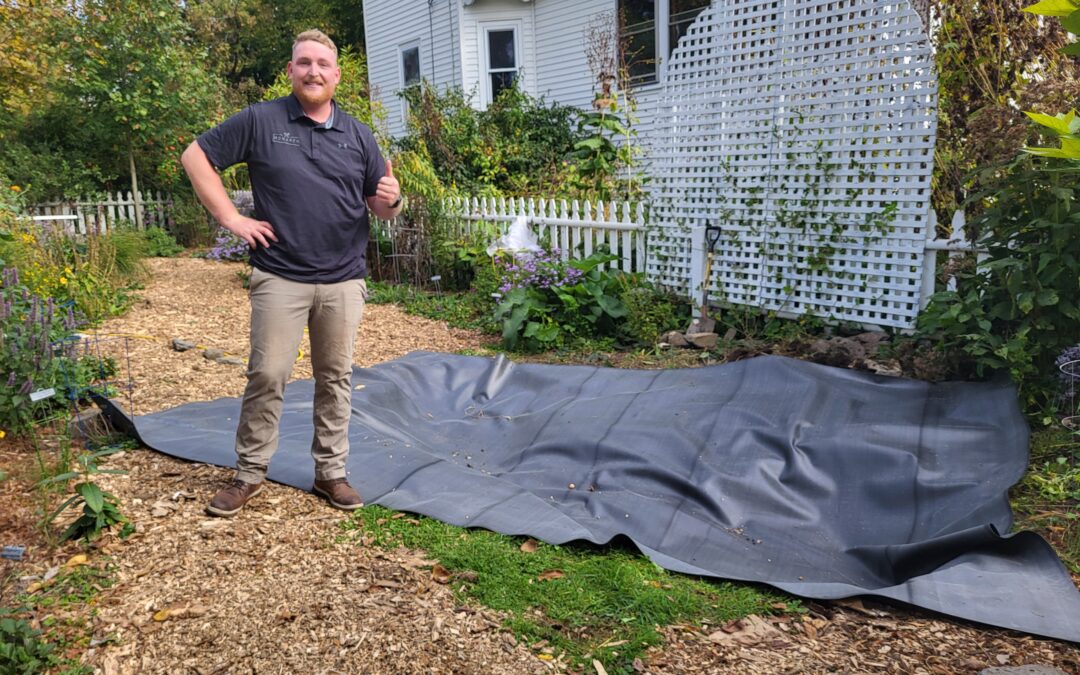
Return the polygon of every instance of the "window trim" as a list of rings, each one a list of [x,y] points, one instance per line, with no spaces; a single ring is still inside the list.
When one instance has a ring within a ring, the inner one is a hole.
[[[399,91],[404,91],[407,87],[412,85],[406,83],[404,56],[406,52],[416,48],[417,54],[417,65],[418,83],[422,82],[423,77],[421,40],[417,39],[411,41],[399,44],[397,52],[398,56],[399,84]],[[404,98],[400,98],[402,119],[407,122],[409,109],[408,103]]]
[[[479,21],[479,49],[481,110],[486,109],[493,101],[491,82],[491,74],[498,72],[514,72],[516,78],[522,77],[523,73],[521,37],[523,33],[521,20]],[[515,67],[511,70],[507,68],[492,69],[490,62],[490,47],[488,38],[489,32],[499,32],[509,30],[513,32],[514,58]]]
[[[671,22],[671,0],[654,0],[655,15],[653,19],[654,42],[656,50],[654,68],[654,74],[651,78],[638,81],[632,86],[645,87],[657,85],[667,80],[667,69],[671,54],[675,45],[671,44],[670,38]],[[623,27],[619,25],[618,30],[618,38],[621,44],[624,37]],[[620,0],[616,0],[616,7],[618,12],[621,4]],[[699,13],[708,9],[708,4],[699,9]],[[633,33],[645,32],[643,30],[638,30]]]

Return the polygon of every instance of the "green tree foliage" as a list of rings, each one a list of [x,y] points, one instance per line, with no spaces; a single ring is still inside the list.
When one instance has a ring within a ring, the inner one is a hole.
[[[231,85],[236,104],[258,100],[266,88],[275,82],[289,58],[293,41],[298,33],[311,28],[317,28],[327,33],[341,50],[348,48],[360,54],[364,53],[364,28],[361,0],[324,0],[317,2],[294,0],[281,1],[259,0],[197,0],[185,4],[185,14],[193,29],[196,39],[206,50],[209,56],[209,67]]]
[[[205,66],[205,53],[194,47],[178,4],[168,0],[91,0],[63,12],[11,14],[34,34],[43,33],[51,45],[48,54],[63,67],[44,70],[47,105],[33,105],[10,118],[0,156],[10,179],[27,188],[30,201],[74,195],[97,189],[129,188],[141,177],[144,187],[170,188],[181,177],[177,158],[182,146],[219,116],[223,94],[220,81]],[[11,30],[19,34],[23,25],[14,25]]]
[[[951,215],[970,195],[980,191],[976,170],[1011,160],[1024,145],[1035,140],[1022,110],[1036,110],[1053,114],[1072,106],[1080,96],[1080,67],[1059,51],[1067,42],[1066,33],[1054,22],[1042,21],[1024,10],[1026,0],[989,0],[985,2],[954,2],[950,0],[933,0],[933,37],[940,88],[938,137],[936,149],[933,203],[940,222],[949,222]]]

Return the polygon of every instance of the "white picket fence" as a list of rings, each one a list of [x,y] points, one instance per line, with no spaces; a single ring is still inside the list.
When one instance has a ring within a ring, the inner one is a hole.
[[[64,223],[65,228],[72,234],[103,233],[115,228],[119,222],[129,222],[143,230],[147,224],[164,222],[168,205],[171,201],[170,197],[159,192],[134,194],[130,191],[108,194],[102,199],[80,199],[69,201],[57,201],[41,203],[28,207],[28,213],[40,222],[56,221]]]
[[[505,233],[510,223],[522,216],[535,230],[541,245],[549,250],[558,250],[563,259],[587,257],[604,245],[619,259],[613,265],[628,273],[644,272],[646,268],[647,249],[645,238],[648,209],[645,203],[613,202],[596,202],[558,199],[492,198],[464,198],[448,201],[447,206],[461,221],[463,232],[470,233],[475,230],[475,224],[484,222],[498,224],[500,233]]]
[[[620,258],[616,266],[627,272],[648,272],[649,257],[656,254],[648,246],[648,204],[578,202],[558,199],[488,199],[466,198],[448,202],[448,208],[459,217],[463,233],[475,232],[479,223],[491,224],[484,231],[493,236],[505,233],[513,220],[523,216],[533,229],[541,244],[550,249],[559,249],[563,259],[586,257],[604,243]],[[918,309],[925,308],[930,296],[938,291],[936,277],[938,253],[956,256],[978,250],[964,231],[964,213],[957,211],[951,224],[951,234],[940,239],[932,222],[923,241],[914,249],[915,259],[911,264],[917,270],[912,289]],[[696,303],[700,300],[702,288],[709,290],[707,296],[713,303],[726,296],[725,279],[717,261],[708,269],[705,227],[689,227],[689,246],[681,250],[663,252],[678,259],[675,263],[687,270],[687,277],[679,287]],[[857,307],[862,297],[855,295],[842,301]],[[778,315],[793,318],[801,312],[780,309]],[[904,329],[913,327],[913,323],[902,325],[865,323],[876,326],[889,325]],[[836,263],[843,266],[847,261],[841,256]],[[826,318],[849,318],[833,314]],[[706,268],[710,278],[705,280]]]

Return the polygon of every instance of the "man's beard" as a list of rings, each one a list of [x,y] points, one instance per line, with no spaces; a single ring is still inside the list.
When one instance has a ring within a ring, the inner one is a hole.
[[[293,93],[302,103],[313,106],[319,106],[325,103],[331,99],[333,95],[333,87],[327,86],[324,81],[323,88],[316,90],[308,90],[304,88],[304,82],[293,86]]]

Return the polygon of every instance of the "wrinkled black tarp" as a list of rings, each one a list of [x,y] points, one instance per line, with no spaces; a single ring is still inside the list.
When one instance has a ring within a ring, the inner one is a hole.
[[[1026,469],[1028,432],[1012,387],[1005,383],[926,383],[878,376],[771,356],[706,368],[648,371],[512,363],[507,360],[419,352],[353,374],[350,479],[368,502],[424,514],[450,523],[532,536],[554,544],[581,539],[602,544],[623,533],[659,565],[682,572],[766,583],[808,598],[837,598],[865,594],[895,599],[962,618],[1080,642],[1080,594],[1049,545],[1032,532],[1003,537],[1012,523],[1006,492]],[[149,447],[186,459],[232,466],[238,399],[191,404],[136,419],[137,433]],[[289,384],[280,447],[270,467],[270,479],[309,490],[314,468],[310,457],[312,382]]]

